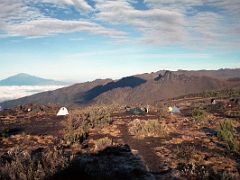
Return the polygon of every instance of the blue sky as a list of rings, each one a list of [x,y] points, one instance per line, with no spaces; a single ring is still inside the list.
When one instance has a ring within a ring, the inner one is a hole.
[[[231,68],[240,68],[240,0],[234,0],[148,0],[23,0],[0,0],[0,79],[18,73],[23,72],[44,77],[69,81],[84,81],[99,78],[118,78],[129,75],[166,69],[174,70],[181,69],[208,69]]]

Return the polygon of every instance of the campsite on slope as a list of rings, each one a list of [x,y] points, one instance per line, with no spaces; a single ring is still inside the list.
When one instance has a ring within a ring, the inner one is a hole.
[[[196,178],[200,176],[206,178],[216,177],[220,179],[226,176],[239,179],[240,146],[239,142],[240,134],[240,105],[238,99],[240,91],[237,91],[230,91],[208,92],[210,96],[206,97],[206,93],[186,96],[182,98],[160,101],[155,106],[151,105],[122,106],[118,105],[99,105],[83,107],[63,107],[56,105],[26,105],[20,106],[0,112],[1,125],[0,172],[2,178],[16,177],[20,174],[27,176],[26,168],[34,172],[43,172],[40,174],[31,173],[31,177],[47,177],[51,179],[62,179],[66,178],[77,179],[81,178],[88,179],[123,179],[130,179],[134,178],[147,179]],[[35,165],[30,166],[20,163],[36,161]],[[16,170],[17,166],[23,166],[23,169]],[[12,163],[16,163],[15,167],[9,168]],[[50,168],[46,168],[45,164],[51,164]],[[226,133],[232,136],[225,136]]]

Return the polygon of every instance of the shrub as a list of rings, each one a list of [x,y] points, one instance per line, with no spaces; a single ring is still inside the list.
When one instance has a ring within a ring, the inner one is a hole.
[[[230,120],[226,120],[221,123],[220,122],[219,129],[217,135],[219,139],[224,141],[226,143],[229,150],[238,151],[240,150],[240,145],[237,139],[234,134],[234,127],[231,121]]]
[[[201,177],[200,179],[204,179],[208,179],[208,174],[209,174],[208,170],[206,166],[198,163],[192,162],[190,163],[179,163],[177,166],[177,170],[178,170],[182,173],[189,178],[190,176],[191,178],[189,179],[199,179],[199,178],[196,177]]]
[[[92,128],[96,127],[99,128],[97,127],[102,127],[111,123],[112,122],[110,110],[109,112],[108,108],[104,107],[94,107],[96,108],[92,108],[88,113],[87,111],[88,115],[88,117],[87,115],[89,121],[90,121]]]
[[[155,120],[141,121],[137,119],[129,123],[129,130],[130,134],[131,134],[139,138],[150,137],[157,137],[161,136],[166,133],[167,129],[168,128],[164,125],[161,125],[159,121],[157,120]]]
[[[55,147],[52,149],[46,149],[35,153],[22,150],[18,147],[4,156],[1,156],[0,161],[0,179],[18,179],[22,180],[39,179],[45,179],[57,173],[68,166],[70,162],[71,158],[70,156],[65,156],[63,150]]]
[[[112,139],[110,139],[107,137],[99,139],[98,139],[94,141],[95,147],[95,151],[103,150],[104,149],[109,146],[113,145]]]
[[[80,121],[75,115],[70,115],[65,123],[64,136],[65,141],[69,144],[78,143],[82,143],[87,137],[87,133],[88,129],[87,125],[84,124],[83,125],[84,121]],[[83,123],[78,123],[81,122]]]
[[[204,179],[209,180],[213,179],[226,180],[237,180],[240,178],[238,173],[236,171],[235,173],[226,171],[224,170],[216,170],[211,167],[211,165],[205,165],[197,162],[195,162],[190,163],[179,163],[177,166],[177,170],[179,170],[184,176],[185,174],[185,179]]]
[[[195,119],[193,120],[198,122],[203,121],[206,117],[206,112],[203,110],[196,108],[192,111],[192,118]]]
[[[175,156],[176,154],[177,159],[178,159],[189,162],[192,158],[193,159],[196,154],[196,150],[194,146],[192,145],[185,145],[184,144],[177,146],[177,147],[174,151]]]
[[[6,128],[2,130],[1,135],[2,137],[6,137],[5,138],[10,136],[9,130],[10,129]]]
[[[67,142],[71,144],[76,143],[82,143],[87,137],[88,132],[90,128],[100,128],[106,125],[108,125],[112,122],[111,113],[111,109],[110,109],[106,107],[102,107],[94,106],[95,107],[91,107],[79,110],[79,109],[76,110],[71,112],[68,118],[64,123],[64,138]]]
[[[102,127],[111,123],[112,122],[111,113],[113,110],[107,107],[96,106],[92,106],[81,110],[76,110],[72,112],[73,115],[77,117],[78,120],[83,121],[84,121],[84,124],[89,128],[97,128]]]

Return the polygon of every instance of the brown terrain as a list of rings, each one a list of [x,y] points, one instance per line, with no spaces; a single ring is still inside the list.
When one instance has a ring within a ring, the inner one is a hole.
[[[188,94],[200,93],[204,91],[211,91],[229,89],[240,89],[240,69],[221,69],[217,70],[186,71],[182,70],[176,71],[160,71],[148,74],[149,73],[127,77],[117,80],[106,79],[102,80],[101,79],[90,82],[76,84],[71,86],[52,91],[45,92],[31,96],[22,98],[16,100],[0,103],[1,107],[7,108],[31,103],[36,104],[45,105],[49,103],[57,104],[63,106],[83,106],[97,104],[119,104],[124,105],[147,104],[155,104],[155,102],[160,100],[182,96]]]
[[[63,117],[56,116],[59,107],[51,105],[46,106],[32,105],[20,106],[2,111],[0,115],[1,126],[0,153],[0,179],[109,179],[240,179],[240,103],[238,98],[240,94],[239,90],[228,92],[215,92],[206,97],[201,94],[187,96],[170,100],[163,100],[151,105],[149,114],[142,111],[140,114],[131,110],[125,110],[123,106],[114,106],[106,107],[94,106],[85,108],[73,107],[69,109],[70,115]],[[169,105],[177,105],[182,113],[168,113],[167,109]],[[170,74],[168,78],[176,82],[178,77]],[[199,78],[199,83],[204,82],[208,86],[209,81]],[[211,99],[213,94],[217,104],[211,104]],[[216,86],[225,82],[220,81]],[[161,77],[160,81],[165,81]]]

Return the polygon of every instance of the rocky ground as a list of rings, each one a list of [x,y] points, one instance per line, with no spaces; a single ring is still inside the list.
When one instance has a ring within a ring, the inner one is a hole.
[[[150,108],[150,113],[142,115],[133,115],[128,113],[121,109],[111,114],[111,123],[100,128],[90,128],[87,138],[83,142],[70,145],[63,141],[64,133],[64,123],[68,117],[58,117],[55,115],[58,107],[54,107],[54,109],[41,107],[38,112],[27,112],[21,109],[8,110],[0,114],[1,130],[0,148],[1,163],[4,164],[6,157],[10,156],[16,147],[25,151],[33,153],[44,149],[57,147],[61,145],[65,154],[72,154],[68,165],[47,178],[53,179],[62,179],[78,177],[85,179],[240,179],[240,109],[239,104],[229,106],[229,99],[217,100],[216,104],[212,105],[209,99],[204,99],[194,98],[185,100],[184,99],[164,102],[160,109],[156,106]],[[226,140],[219,138],[220,124],[227,121],[233,125],[233,131],[236,148],[231,148]],[[145,134],[137,135],[130,130],[135,126],[132,122],[140,123],[136,126],[152,121],[154,125],[147,127]],[[176,104],[181,110],[180,114],[166,113],[166,106]],[[194,117],[193,112],[196,108],[204,112],[204,116],[198,114]]]

